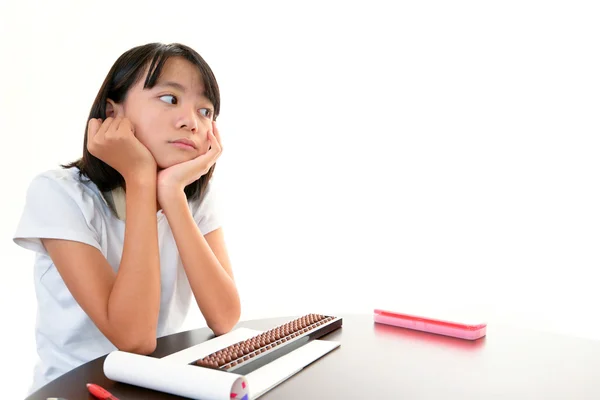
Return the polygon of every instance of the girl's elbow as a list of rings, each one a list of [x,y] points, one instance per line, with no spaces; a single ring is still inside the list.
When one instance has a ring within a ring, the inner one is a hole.
[[[239,321],[240,317],[240,313],[238,309],[237,311],[231,313],[227,318],[223,318],[218,321],[216,321],[209,325],[209,327],[213,332],[216,336],[220,336],[224,334],[229,333],[236,325]]]
[[[149,355],[153,353],[156,349],[157,345],[157,341],[156,338],[151,338],[144,342],[140,342],[136,348],[134,348],[134,350],[137,354],[144,355]]]
[[[222,324],[220,325],[214,325],[209,328],[213,331],[213,332],[215,336],[220,336],[229,333],[235,325],[235,324],[226,325]]]
[[[157,345],[157,338],[153,335],[147,335],[145,336],[138,336],[127,339],[129,340],[124,340],[116,346],[118,350],[131,353],[142,355],[149,355],[153,353],[156,349]]]

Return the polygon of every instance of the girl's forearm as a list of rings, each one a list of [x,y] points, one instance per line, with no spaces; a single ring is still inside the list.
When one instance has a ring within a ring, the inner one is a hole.
[[[233,280],[221,265],[199,229],[191,213],[184,193],[176,192],[164,202],[163,208],[174,236],[182,262],[196,300],[209,328],[217,335],[228,332],[238,321],[241,313],[240,301],[236,286]]]
[[[125,234],[122,256],[116,279],[109,298],[107,314],[110,325],[119,329],[120,335],[126,346],[131,351],[146,353],[154,351],[156,344],[156,333],[160,302],[160,260],[159,256],[156,211],[156,176],[133,180],[127,183],[126,194],[126,211]]]

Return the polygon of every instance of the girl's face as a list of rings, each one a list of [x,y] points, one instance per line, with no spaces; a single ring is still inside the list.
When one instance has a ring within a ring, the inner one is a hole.
[[[114,109],[114,115],[129,118],[135,130],[135,135],[141,143],[147,147],[154,157],[159,168],[163,169],[195,158],[208,150],[207,134],[212,128],[214,108],[211,102],[203,96],[204,88],[201,75],[196,66],[181,57],[171,57],[164,65],[156,85],[151,89],[143,89],[144,79],[140,79],[138,83],[130,89],[124,102],[118,105],[109,100],[108,110]]]

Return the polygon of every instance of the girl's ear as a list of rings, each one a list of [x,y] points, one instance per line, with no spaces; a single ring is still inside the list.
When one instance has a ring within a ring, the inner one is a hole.
[[[106,117],[108,118],[110,117],[114,118],[123,116],[123,110],[122,106],[109,99],[107,99],[106,110]]]

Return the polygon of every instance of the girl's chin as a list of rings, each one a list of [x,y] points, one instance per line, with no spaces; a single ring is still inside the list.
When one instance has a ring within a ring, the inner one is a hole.
[[[167,169],[167,168],[189,161],[193,159],[193,158],[189,156],[185,157],[180,156],[178,157],[171,157],[164,159],[160,160],[155,157],[159,170]]]

